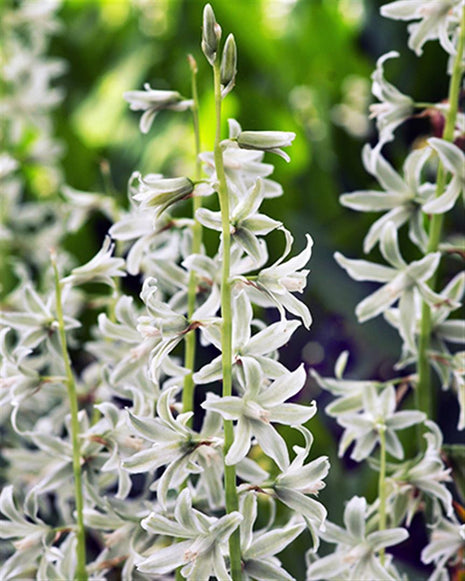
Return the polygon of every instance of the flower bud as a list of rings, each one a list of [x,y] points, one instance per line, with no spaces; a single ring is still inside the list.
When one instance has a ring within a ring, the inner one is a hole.
[[[258,150],[275,153],[287,161],[290,161],[289,156],[279,148],[290,146],[296,134],[292,132],[274,131],[243,131],[237,136],[236,141],[240,148],[245,149]]]
[[[213,10],[210,4],[207,4],[204,9],[203,16],[203,26],[201,47],[207,59],[212,66],[215,61],[220,38],[221,38],[221,29],[216,20]]]
[[[227,38],[224,46],[221,63],[220,71],[221,83],[223,87],[222,95],[223,97],[231,91],[234,86],[237,69],[237,51],[234,37],[231,33]]]

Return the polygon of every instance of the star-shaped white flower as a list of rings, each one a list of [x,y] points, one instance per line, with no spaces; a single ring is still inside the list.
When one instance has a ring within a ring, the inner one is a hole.
[[[230,576],[228,572],[223,554],[225,550],[224,546],[232,533],[239,525],[243,518],[239,512],[235,511],[220,518],[211,517],[193,508],[190,492],[186,487],[179,495],[177,500],[173,519],[154,512],[141,521],[141,526],[152,534],[163,535],[177,539],[174,543],[161,549],[157,548],[153,553],[143,557],[139,557],[136,562],[137,569],[143,573],[157,574],[161,575],[175,571],[178,567],[182,567],[181,574],[189,581],[207,580],[213,575],[220,581],[230,581]]]
[[[278,423],[288,425],[299,425],[304,423],[316,414],[316,406],[315,402],[308,406],[285,402],[300,391],[304,384],[306,377],[306,373],[302,365],[294,371],[278,378],[271,385],[266,385],[258,363],[250,361],[245,370],[245,379],[244,392],[241,397],[235,396],[219,397],[215,394],[209,393],[206,400],[201,406],[205,409],[217,412],[228,420],[237,420],[234,441],[228,451],[225,460],[227,465],[234,465],[246,456],[251,446],[252,435],[256,438],[264,453],[275,461],[282,471],[289,467],[289,456],[286,443],[271,423]]]

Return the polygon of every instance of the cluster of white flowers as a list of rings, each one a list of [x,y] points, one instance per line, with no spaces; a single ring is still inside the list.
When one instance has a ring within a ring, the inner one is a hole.
[[[0,154],[0,183],[2,194],[0,217],[0,241],[3,255],[8,256],[10,247],[14,247],[14,253],[25,258],[26,265],[42,265],[48,261],[44,248],[55,244],[60,238],[62,230],[56,218],[58,208],[52,203],[38,203],[37,197],[50,199],[61,184],[62,177],[58,162],[62,152],[62,147],[55,137],[51,114],[63,99],[63,90],[55,85],[57,80],[66,70],[66,63],[59,59],[46,56],[51,36],[61,29],[56,13],[60,5],[60,0],[45,0],[44,2],[22,1],[17,8],[4,7],[2,11],[2,48],[0,60],[0,82],[2,86],[0,105],[2,150]],[[12,275],[7,276],[6,260],[2,270],[2,285],[5,292],[11,288]],[[17,277],[23,276],[24,272],[16,272]]]
[[[380,184],[381,190],[358,191],[342,195],[341,204],[358,212],[386,212],[372,224],[364,240],[364,252],[369,253],[377,246],[387,265],[335,254],[335,259],[354,280],[382,283],[380,287],[358,304],[355,311],[360,323],[381,315],[397,330],[402,341],[402,352],[397,371],[416,364],[416,372],[384,383],[341,378],[349,355],[344,351],[336,365],[336,378],[324,378],[313,372],[318,384],[337,398],[325,409],[344,430],[340,441],[339,456],[351,449],[351,458],[358,462],[367,459],[379,473],[379,495],[371,506],[364,498],[354,497],[348,502],[344,515],[346,531],[328,521],[321,537],[324,541],[336,544],[335,553],[320,558],[309,553],[308,579],[398,579],[402,577],[386,547],[400,543],[408,536],[408,528],[415,513],[423,513],[431,535],[430,543],[422,550],[421,559],[425,565],[435,564],[430,580],[448,579],[464,567],[464,532],[454,511],[451,492],[446,486],[452,482],[451,469],[445,466],[442,451],[443,439],[431,406],[433,383],[430,368],[437,372],[439,388],[455,390],[458,401],[458,430],[465,430],[465,352],[453,346],[465,343],[465,321],[455,316],[465,290],[465,272],[453,262],[448,283],[438,291],[438,271],[454,252],[463,257],[463,244],[453,244],[442,240],[442,220],[445,213],[457,210],[465,189],[465,155],[460,146],[465,134],[464,116],[458,108],[465,62],[465,7],[462,0],[399,0],[382,6],[381,13],[386,17],[414,22],[409,25],[409,47],[419,56],[426,41],[437,39],[449,55],[450,90],[448,100],[434,105],[419,103],[402,93],[384,78],[384,63],[399,53],[392,51],[380,57],[373,75],[372,93],[380,102],[371,106],[372,117],[376,118],[379,140],[374,148],[367,144],[363,150],[363,162],[367,170]],[[381,153],[384,146],[393,139],[395,130],[419,108],[434,107],[444,119],[444,135],[427,139],[409,152],[400,175]],[[403,444],[396,432],[416,424],[418,435],[417,457],[406,460]],[[400,247],[400,230],[408,227],[408,240],[414,244],[416,260],[406,262]],[[407,386],[414,387],[416,410],[399,410]],[[436,172],[436,182],[427,181]],[[380,452],[376,458],[370,458],[375,450]]]
[[[229,120],[229,138],[220,140],[221,102],[235,85],[237,48],[231,34],[220,51],[221,30],[209,5],[204,10],[202,49],[214,73],[218,129],[213,152],[197,152],[205,174],[190,178],[134,173],[129,182],[129,210],[120,210],[99,194],[64,187],[64,196],[74,213],[64,216],[64,230],[76,230],[94,208],[104,212],[114,223],[100,251],[87,264],[71,269],[68,262],[54,256],[55,288],[50,267],[43,268],[50,281],[41,288],[25,282],[7,298],[9,307],[1,313],[0,372],[1,419],[7,434],[4,449],[8,482],[0,497],[0,537],[11,543],[0,568],[0,578],[103,579],[120,569],[122,579],[184,578],[196,581],[239,579],[293,579],[275,556],[308,528],[316,550],[327,513],[316,497],[330,468],[327,456],[311,457],[312,436],[306,425],[316,413],[315,402],[293,402],[307,381],[304,366],[289,371],[279,360],[279,350],[302,324],[307,328],[312,324],[309,309],[294,295],[304,291],[313,241],[308,234],[304,250],[290,258],[294,238],[282,223],[259,211],[263,200],[282,195],[282,187],[270,178],[274,168],[264,156],[272,152],[289,161],[285,151],[296,135],[280,131],[243,131],[237,121]],[[185,99],[177,91],[159,91],[146,85],[144,91],[128,91],[124,96],[133,111],[141,111],[140,131],[147,134],[158,111],[196,111],[195,99]],[[92,304],[103,306],[90,339],[82,346],[73,332],[89,302],[87,283],[106,285],[112,292]],[[271,265],[265,235],[277,230],[283,235],[283,254]],[[199,236],[203,227],[221,233],[213,256],[208,256]],[[128,274],[141,276],[139,297],[124,295],[120,279]],[[304,445],[289,450],[278,426],[290,426]],[[195,211],[188,217],[170,216],[171,207],[191,199]],[[75,347],[83,362],[79,373],[70,366],[69,349]],[[221,212],[200,206],[218,193]],[[275,318],[272,324],[259,318],[268,312]],[[193,340],[198,352],[189,360]],[[194,386],[196,405],[187,393]],[[86,557],[85,544],[94,548]]]
[[[154,580],[287,581],[294,579],[277,556],[307,530],[313,543],[306,555],[308,580],[402,579],[400,567],[386,550],[406,540],[413,516],[422,510],[432,534],[420,557],[433,569],[431,580],[445,579],[464,564],[465,532],[452,505],[452,470],[444,464],[442,434],[431,413],[429,368],[436,370],[441,388],[456,391],[460,407],[458,429],[465,428],[464,352],[451,345],[465,342],[465,322],[455,316],[465,289],[465,272],[455,272],[439,290],[434,279],[446,256],[465,254],[453,241],[441,241],[442,216],[459,205],[465,185],[465,156],[454,140],[463,135],[465,117],[457,108],[464,63],[465,26],[463,0],[398,0],[382,7],[383,16],[412,21],[408,45],[420,56],[425,42],[437,39],[449,55],[450,99],[435,106],[445,120],[444,136],[431,138],[408,155],[400,175],[381,152],[396,130],[420,105],[384,79],[384,63],[398,53],[382,55],[373,74],[373,93],[380,102],[371,108],[381,137],[375,147],[365,146],[362,163],[383,189],[343,194],[341,202],[352,210],[386,213],[371,226],[363,245],[367,254],[377,246],[387,265],[336,254],[336,261],[355,279],[383,283],[355,309],[361,323],[381,314],[399,333],[403,345],[398,370],[417,363],[418,372],[383,383],[342,378],[349,354],[339,357],[334,378],[314,376],[318,383],[336,397],[325,410],[343,429],[338,453],[359,462],[366,459],[379,473],[379,495],[371,504],[359,495],[347,501],[341,526],[327,520],[326,508],[317,498],[331,467],[309,431],[317,406],[300,395],[308,378],[303,364],[290,371],[279,359],[279,352],[301,325],[308,329],[313,321],[308,307],[295,295],[305,290],[313,242],[310,235],[298,242],[301,250],[291,257],[294,238],[281,221],[262,213],[262,202],[283,195],[283,189],[272,177],[271,152],[288,162],[294,132],[245,130],[232,118],[227,139],[221,139],[222,102],[234,88],[237,70],[234,35],[224,41],[210,4],[204,8],[201,48],[213,73],[216,133],[213,151],[200,151],[196,60],[191,56],[192,98],[149,86],[123,94],[131,110],[141,112],[140,131],[150,135],[156,115],[167,111],[193,114],[197,163],[190,177],[134,172],[128,183],[128,208],[120,209],[112,198],[63,185],[55,162],[60,153],[48,115],[63,96],[50,82],[65,70],[63,63],[45,58],[49,35],[60,29],[55,15],[60,0],[23,0],[15,11],[5,11],[5,32],[1,79],[7,90],[0,104],[9,151],[0,155],[0,181],[5,194],[0,216],[0,250],[13,254],[12,244],[21,241],[14,273],[19,282],[10,293],[3,292],[0,316],[0,428],[2,432],[2,471],[7,482],[0,494],[0,579]],[[95,210],[113,222],[98,254],[79,267],[61,247],[66,233],[78,230]],[[24,202],[23,167],[39,163],[52,191],[61,187],[64,203]],[[417,455],[410,459],[404,449],[402,431],[414,427],[420,433]],[[88,308],[99,311],[88,335],[76,333]],[[266,236],[271,233],[284,244],[280,258],[270,259]],[[418,409],[400,409],[404,388],[413,385]],[[123,276],[139,276],[139,294],[125,294]],[[417,255],[409,263],[400,243],[410,239]],[[318,556],[320,541],[336,545],[335,552]],[[289,448],[284,433],[302,444]],[[208,245],[203,243],[203,229],[209,230]],[[436,184],[426,180],[437,170]],[[180,214],[192,205],[188,217]]]

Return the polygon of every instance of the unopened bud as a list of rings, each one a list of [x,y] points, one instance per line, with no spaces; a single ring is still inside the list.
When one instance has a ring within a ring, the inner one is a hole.
[[[204,9],[203,14],[203,26],[201,47],[207,59],[211,65],[215,62],[220,38],[221,38],[221,29],[217,22],[212,8],[210,4],[207,4]]]
[[[237,51],[234,37],[231,33],[227,38],[224,46],[221,63],[220,71],[221,83],[224,88],[222,94],[224,96],[231,91],[234,85],[237,68]]]
[[[188,62],[191,70],[195,75],[198,71],[198,68],[197,63],[195,59],[192,54],[188,54],[187,56]]]
[[[236,140],[240,148],[245,149],[260,150],[275,153],[287,161],[289,161],[289,156],[280,148],[290,146],[296,134],[292,132],[274,131],[243,131],[237,136]]]

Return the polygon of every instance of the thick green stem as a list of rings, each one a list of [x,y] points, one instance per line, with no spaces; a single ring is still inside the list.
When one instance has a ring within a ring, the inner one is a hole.
[[[380,532],[386,530],[386,446],[385,427],[383,426],[379,429],[380,447],[380,466],[378,487],[379,509],[379,524],[378,528]],[[381,548],[379,555],[381,564],[384,566],[385,556],[384,548]]]
[[[183,408],[183,412],[188,412],[193,411],[194,405],[194,385],[193,376],[195,363],[196,343],[195,331],[193,330],[186,334],[185,341],[184,367],[190,371],[184,378],[182,400]],[[197,68],[194,59],[190,57],[190,62],[192,73],[192,92],[193,104],[192,108],[195,142],[196,164],[196,180],[199,180],[201,175],[201,168],[199,156],[201,150],[200,139],[199,118],[198,114],[199,108],[199,103],[197,85]],[[188,307],[187,316],[190,321],[195,309],[197,279],[195,271],[191,270],[189,277],[188,288]],[[200,253],[202,241],[202,225],[195,219],[193,227],[192,254],[196,254]],[[193,196],[193,217],[202,204],[202,200],[200,196]]]
[[[417,409],[426,413],[428,417],[433,419],[433,413],[431,379],[431,372],[428,353],[429,349],[431,332],[431,311],[429,305],[423,302],[419,340],[418,357],[418,385],[416,391],[416,405]],[[465,6],[462,13],[461,31],[457,45],[457,55],[455,60],[449,88],[449,108],[446,118],[443,139],[452,143],[453,139],[459,101],[460,84],[462,75],[461,57],[463,53],[465,40]],[[431,216],[427,253],[436,252],[439,247],[442,232],[443,214],[435,214]],[[439,159],[437,177],[436,198],[443,194],[446,186],[446,170]],[[434,290],[436,283],[436,275],[434,275],[429,282],[430,287]],[[421,439],[419,445],[421,446]]]
[[[66,375],[66,383],[71,416],[71,434],[73,457],[73,468],[77,526],[76,534],[77,542],[77,563],[75,575],[75,581],[87,581],[86,562],[85,531],[83,513],[83,492],[81,472],[81,458],[79,436],[78,402],[76,388],[66,341],[65,326],[62,306],[61,287],[57,266],[54,256],[52,254],[52,262],[55,280],[56,305],[56,309],[58,321],[58,328],[62,352]]]
[[[232,319],[230,273],[230,249],[231,243],[229,201],[229,196],[224,167],[222,150],[220,145],[221,137],[221,109],[222,101],[221,92],[220,65],[217,60],[214,65],[215,108],[216,112],[216,130],[214,150],[215,167],[218,179],[218,190],[222,222],[222,274],[221,285],[222,349],[223,397],[231,396],[232,392]],[[225,463],[224,469],[225,473],[225,484],[226,506],[227,514],[238,510],[238,498],[236,484],[236,471],[234,465],[230,466]],[[231,570],[232,581],[240,581],[242,577],[241,568],[240,535],[239,529],[236,529],[229,539],[229,546]],[[233,442],[234,437],[232,420],[224,420],[224,454],[226,455]]]

